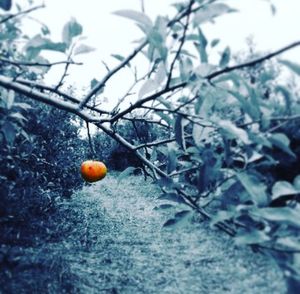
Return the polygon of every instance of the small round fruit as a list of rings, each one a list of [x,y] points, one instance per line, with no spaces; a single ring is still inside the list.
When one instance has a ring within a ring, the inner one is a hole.
[[[81,174],[84,180],[85,180],[88,182],[94,182],[98,181],[102,179],[106,176],[107,170],[107,169],[104,163],[99,161],[89,160],[85,161],[84,161],[81,166]]]

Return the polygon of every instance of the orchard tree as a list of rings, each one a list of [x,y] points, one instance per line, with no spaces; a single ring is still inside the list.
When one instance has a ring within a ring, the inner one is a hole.
[[[219,41],[206,36],[202,24],[237,11],[223,1],[213,0],[196,0],[182,1],[175,3],[176,13],[172,16],[166,17],[158,16],[154,21],[143,12],[128,10],[115,11],[116,15],[130,19],[136,23],[143,35],[135,49],[126,56],[114,54],[119,63],[102,77],[97,77],[91,81],[92,88],[82,98],[63,90],[64,81],[75,62],[76,55],[90,52],[92,48],[81,42],[82,27],[74,18],[62,28],[63,37],[60,42],[52,42],[46,25],[41,27],[41,33],[28,40],[20,27],[21,18],[40,6],[24,10],[19,7],[17,13],[10,13],[11,1],[1,0],[0,5],[5,12],[1,16],[1,66],[0,85],[2,90],[1,99],[13,105],[12,95],[18,94],[76,115],[88,125],[92,124],[136,156],[145,167],[148,174],[156,180],[163,192],[161,199],[183,207],[182,211],[165,223],[164,227],[173,227],[197,213],[234,238],[236,243],[250,245],[255,250],[270,253],[284,270],[291,293],[296,293],[300,277],[299,243],[300,213],[299,199],[300,185],[300,137],[299,128],[300,114],[299,99],[287,85],[276,80],[275,64],[279,64],[300,76],[300,65],[287,60],[277,59],[283,53],[300,45],[300,41],[289,44],[273,52],[258,56],[253,53],[250,59],[233,61],[230,48],[225,48],[216,63],[209,54],[217,49]],[[129,68],[132,72],[134,82],[126,93],[108,110],[100,108],[107,85],[116,75]],[[129,122],[143,124],[150,128],[160,130],[158,136],[145,136],[136,140],[128,139],[121,128]],[[59,64],[65,64],[65,70],[58,84],[53,86],[43,83],[43,72]],[[42,57],[44,49],[61,52],[66,60],[51,62]],[[144,58],[148,64],[146,73],[138,67],[138,58]],[[9,139],[9,131],[3,123],[1,131]],[[130,167],[120,177],[124,176],[134,169]],[[17,45],[21,42],[26,44],[21,50]],[[271,59],[275,67],[266,65]],[[133,102],[131,93],[137,93]]]

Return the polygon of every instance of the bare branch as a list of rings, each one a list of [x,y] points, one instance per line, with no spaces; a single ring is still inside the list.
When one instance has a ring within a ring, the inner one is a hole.
[[[100,90],[105,87],[106,82],[116,73],[121,69],[127,65],[147,44],[147,41],[145,41],[138,47],[126,58],[117,66],[105,75],[103,79],[90,91],[82,101],[79,106],[79,109],[82,109],[96,93]]]

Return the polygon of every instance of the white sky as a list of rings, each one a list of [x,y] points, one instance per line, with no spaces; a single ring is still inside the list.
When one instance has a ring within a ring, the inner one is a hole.
[[[88,86],[91,79],[95,78],[100,79],[107,72],[100,60],[104,60],[111,67],[117,63],[111,58],[109,54],[120,54],[126,56],[136,45],[131,42],[143,36],[140,31],[135,25],[133,21],[113,15],[112,11],[123,9],[141,10],[140,0],[117,0],[105,1],[87,0],[83,1],[65,0],[45,0],[46,8],[34,13],[35,17],[47,24],[50,29],[52,37],[55,41],[60,41],[62,27],[71,17],[75,17],[83,26],[83,34],[88,37],[85,43],[98,49],[94,52],[83,55],[79,55],[76,60],[84,62],[84,66],[72,68],[69,81],[79,87]],[[208,24],[203,26],[202,29],[209,40],[219,37],[221,41],[218,52],[228,45],[235,51],[246,49],[245,39],[252,34],[258,50],[274,50],[300,39],[300,0],[272,0],[278,9],[276,15],[272,16],[269,2],[261,0],[223,0],[233,7],[237,8],[240,12],[219,17],[214,25]],[[154,20],[157,14],[174,16],[175,10],[169,6],[176,0],[144,0],[147,14]],[[300,63],[300,47],[282,55],[281,57]],[[55,71],[49,77],[49,82],[55,83],[59,78],[59,72]],[[123,73],[118,83],[125,85],[125,91],[129,86],[126,81],[126,73]],[[117,86],[110,90],[118,95]],[[63,56],[56,55],[56,60],[62,60]],[[32,23],[31,30],[37,24]]]

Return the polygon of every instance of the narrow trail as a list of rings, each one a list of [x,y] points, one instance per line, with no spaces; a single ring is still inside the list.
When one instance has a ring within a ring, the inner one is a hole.
[[[243,293],[256,294],[285,293],[285,285],[281,274],[273,261],[264,256],[254,253],[248,248],[237,248],[231,239],[223,233],[212,229],[205,222],[199,223],[194,222],[174,230],[162,229],[162,224],[179,209],[164,211],[152,209],[163,202],[156,199],[160,192],[158,188],[139,177],[130,177],[118,183],[116,177],[109,175],[105,180],[85,188],[74,195],[72,201],[68,204],[71,211],[80,213],[81,217],[74,224],[74,229],[65,240],[64,247],[68,248],[68,254],[64,256],[70,267],[76,282],[75,287],[78,293],[207,293]],[[68,206],[65,210],[66,218],[68,213]],[[78,244],[73,245],[76,239]]]

